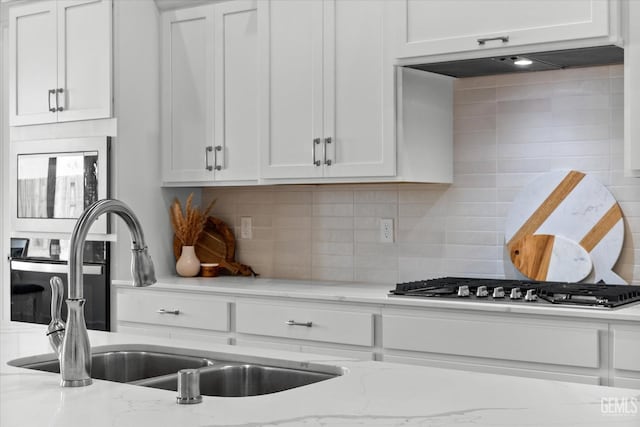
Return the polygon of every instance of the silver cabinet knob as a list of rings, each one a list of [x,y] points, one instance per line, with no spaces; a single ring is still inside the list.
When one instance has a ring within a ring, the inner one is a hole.
[[[492,293],[493,298],[504,298],[505,296],[504,290],[503,287],[497,287],[493,289],[493,295]]]
[[[178,372],[177,388],[178,394],[176,401],[179,404],[193,404],[202,402],[202,397],[200,393],[200,373],[198,369],[183,369]]]
[[[525,301],[535,301],[537,300],[537,296],[534,289],[528,289],[524,297]]]
[[[486,286],[478,286],[478,287],[476,290],[476,297],[483,298],[488,296],[488,291]]]
[[[522,297],[522,293],[520,289],[520,288],[515,287],[517,288],[512,288],[510,292],[510,299],[515,299],[513,300],[521,299]]]
[[[458,287],[458,289],[457,293],[458,297],[468,297],[470,294],[469,287],[466,285],[462,285]]]

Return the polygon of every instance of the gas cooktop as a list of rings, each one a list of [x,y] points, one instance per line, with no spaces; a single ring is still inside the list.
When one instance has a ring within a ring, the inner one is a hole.
[[[396,289],[390,291],[389,296],[410,297],[443,298],[461,300],[489,302],[489,301],[514,304],[552,304],[577,307],[614,308],[627,304],[640,301],[640,286],[549,282],[502,279],[483,279],[448,277],[396,284]]]

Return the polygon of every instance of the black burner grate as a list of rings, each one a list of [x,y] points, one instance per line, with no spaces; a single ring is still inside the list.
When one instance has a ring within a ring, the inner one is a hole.
[[[590,284],[555,282],[550,282],[504,279],[484,279],[457,277],[443,277],[434,279],[423,280],[397,284],[395,289],[390,291],[390,295],[444,298],[458,298],[458,290],[460,286],[467,286],[472,299],[479,299],[473,297],[478,287],[485,285],[490,296],[495,287],[502,287],[507,296],[513,288],[519,288],[523,294],[532,289],[535,294],[546,301],[556,304],[605,307],[616,307],[633,302],[640,301],[640,286],[622,285]],[[522,302],[522,300],[513,301],[508,298],[501,298],[501,302]],[[484,302],[492,298],[484,298]]]

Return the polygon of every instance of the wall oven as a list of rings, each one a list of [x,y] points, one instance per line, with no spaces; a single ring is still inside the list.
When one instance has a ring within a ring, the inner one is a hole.
[[[54,276],[59,276],[65,285],[64,297],[66,301],[68,281],[68,262],[69,240],[38,238],[25,239],[12,237],[11,242],[10,273],[11,301],[11,321],[46,324],[51,321],[51,289],[49,281]],[[108,242],[87,241],[85,245],[83,271],[84,296],[86,300],[85,313],[87,329],[110,331],[109,249]],[[66,308],[63,307],[62,316],[65,321],[67,316]]]
[[[11,142],[10,187],[12,227],[13,231],[71,233],[77,219],[87,206],[98,200],[108,198],[108,167],[109,141],[108,137],[77,138]],[[91,229],[90,233],[103,234],[108,233],[108,221],[106,215],[99,218]]]

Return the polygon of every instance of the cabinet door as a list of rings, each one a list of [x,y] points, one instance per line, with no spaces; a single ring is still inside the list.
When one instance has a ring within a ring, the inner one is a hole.
[[[112,93],[112,0],[59,0],[57,5],[58,35],[58,68],[57,72],[58,104],[58,121],[69,121],[104,118],[111,117]]]
[[[325,176],[338,177],[363,176],[395,176],[394,104],[393,95],[394,75],[393,66],[387,52],[385,41],[388,32],[385,27],[387,2],[363,0],[349,1],[327,0],[325,4],[325,52],[324,59],[325,91],[324,152]]]
[[[624,70],[624,161],[625,175],[640,177],[640,120],[636,120],[640,115],[640,73],[637,72],[640,68],[640,27],[636,24],[632,25],[633,22],[640,22],[640,1],[628,2],[626,17],[628,21],[625,47]]]
[[[163,181],[183,182],[192,181],[199,182],[213,180],[213,158],[213,60],[214,54],[213,5],[167,12],[162,15],[162,87],[161,91],[162,113]]]
[[[495,47],[514,46],[602,37],[609,35],[609,6],[607,0],[517,0],[487,0],[483,1],[469,0],[403,0],[397,3],[397,26],[400,31],[401,39],[398,53],[400,57],[419,56],[478,50]],[[492,40],[480,45],[479,38],[508,37],[508,41]]]
[[[23,6],[11,7],[10,12],[10,31],[9,35],[10,51],[10,125],[26,125],[40,123],[50,123],[56,121],[56,112],[49,110],[55,106],[55,94],[49,93],[57,87],[56,78],[56,1],[45,1]]]
[[[217,4],[214,15],[215,39],[214,59],[215,69],[215,125],[214,168],[215,181],[231,181],[258,180],[258,69],[257,7],[255,1],[236,1]]]
[[[320,163],[323,113],[323,59],[322,55],[323,7],[321,0],[273,0],[259,2],[259,18],[262,62],[261,101],[261,175],[265,178],[301,178],[322,176],[322,168]]]

